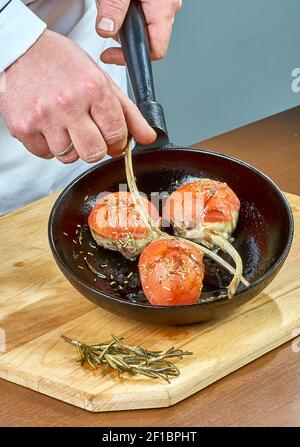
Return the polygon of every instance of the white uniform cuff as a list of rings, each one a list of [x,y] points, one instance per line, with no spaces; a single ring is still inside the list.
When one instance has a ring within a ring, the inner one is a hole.
[[[32,12],[29,8],[25,6],[21,0],[12,0],[0,14],[0,73],[2,72],[13,63],[21,56],[32,46],[45,30],[47,25]]]

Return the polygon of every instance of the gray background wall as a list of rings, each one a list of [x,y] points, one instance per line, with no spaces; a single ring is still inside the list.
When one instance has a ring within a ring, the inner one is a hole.
[[[291,89],[291,72],[296,67],[300,67],[300,0],[183,0],[183,6],[175,21],[173,36],[167,58],[154,64],[154,70],[156,82],[157,99],[164,105],[170,134],[174,142],[187,145],[254,121],[300,104],[300,94],[293,93]]]

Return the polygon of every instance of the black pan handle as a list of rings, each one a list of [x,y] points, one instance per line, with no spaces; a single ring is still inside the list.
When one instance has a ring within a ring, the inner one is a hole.
[[[149,124],[157,132],[158,137],[155,143],[155,147],[160,147],[166,145],[169,141],[163,108],[158,102],[156,102],[152,70],[149,47],[149,42],[146,21],[140,0],[132,0],[122,27],[119,33],[120,40],[124,54],[130,80],[136,103],[142,114]]]

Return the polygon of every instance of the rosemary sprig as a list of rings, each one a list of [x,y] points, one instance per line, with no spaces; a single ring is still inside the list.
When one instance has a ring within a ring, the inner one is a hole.
[[[158,378],[163,379],[170,383],[170,377],[180,375],[180,371],[169,359],[177,358],[181,360],[183,356],[192,355],[192,352],[186,351],[172,347],[165,352],[159,351],[150,351],[138,346],[131,346],[126,344],[122,341],[124,337],[118,337],[112,334],[112,341],[108,343],[101,343],[92,345],[88,345],[76,339],[72,339],[64,335],[61,335],[62,339],[76,347],[78,358],[81,365],[87,363],[91,368],[95,369],[102,365],[106,366],[104,374],[110,369],[114,369],[119,377],[123,371],[131,375],[135,375],[140,374],[152,378]]]

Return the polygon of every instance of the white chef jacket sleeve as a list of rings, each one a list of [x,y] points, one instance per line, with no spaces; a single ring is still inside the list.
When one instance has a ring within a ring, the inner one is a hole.
[[[36,15],[20,0],[11,0],[8,4],[8,0],[0,0],[0,10],[4,8],[0,14],[0,73],[2,72],[13,63],[21,56],[32,46],[45,30],[47,25]]]

